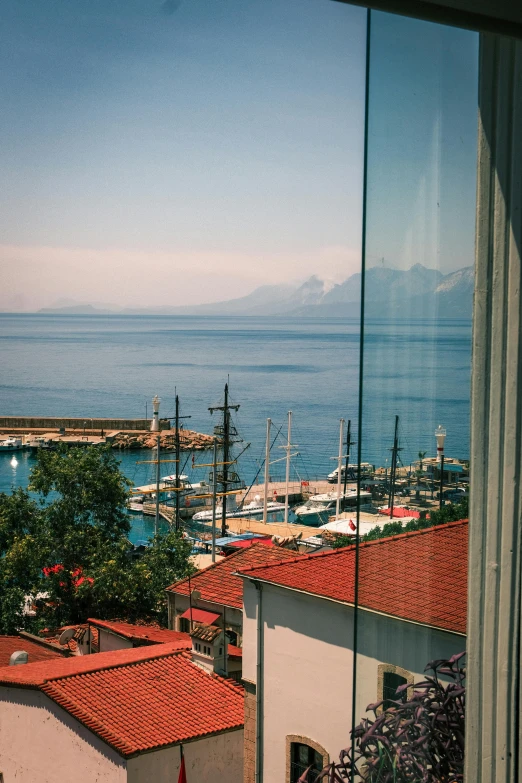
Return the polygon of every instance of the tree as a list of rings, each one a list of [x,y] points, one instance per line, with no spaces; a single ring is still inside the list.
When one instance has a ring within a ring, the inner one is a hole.
[[[40,451],[31,476],[30,489],[39,495],[38,504],[22,489],[9,496],[0,494],[0,578],[4,587],[0,600],[0,633],[11,633],[23,627],[35,630],[48,624],[53,627],[85,621],[87,617],[166,620],[165,588],[174,581],[187,575],[192,567],[189,560],[191,544],[178,533],[155,537],[145,555],[139,561],[132,557],[132,546],[128,540],[130,524],[126,508],[129,482],[119,470],[119,463],[108,448],[90,448],[64,449],[53,452]],[[38,611],[36,620],[29,618],[22,613],[24,595],[36,598],[39,593],[46,595],[37,600]]]
[[[400,695],[410,686],[402,685],[396,691],[397,699],[384,711],[382,701],[369,705],[367,709],[374,717],[366,718],[351,732],[352,746],[340,753],[339,762],[331,763],[314,778],[314,783],[324,780],[333,783],[413,783],[462,783],[464,762],[465,697],[465,669],[461,664],[464,652],[445,660],[432,661],[427,666],[425,680],[415,685],[413,695],[404,702]],[[310,769],[299,778],[299,783],[311,783]]]

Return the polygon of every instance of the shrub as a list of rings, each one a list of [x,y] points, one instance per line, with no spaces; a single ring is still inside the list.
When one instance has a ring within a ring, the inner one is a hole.
[[[300,777],[300,783],[310,783],[323,780],[332,783],[362,782],[371,783],[463,783],[465,699],[465,670],[461,664],[464,652],[445,660],[434,660],[427,665],[425,680],[415,685],[413,696],[404,703],[399,699],[382,712],[383,701],[367,706],[374,717],[365,718],[351,733],[352,746],[340,753],[339,761],[330,764],[314,779],[309,769]],[[398,696],[409,686],[403,685],[396,690]]]

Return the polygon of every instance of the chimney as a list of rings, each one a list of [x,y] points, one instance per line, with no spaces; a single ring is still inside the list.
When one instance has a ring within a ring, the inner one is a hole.
[[[28,653],[23,650],[19,650],[12,653],[10,657],[9,664],[11,666],[22,665],[28,663]]]
[[[222,629],[212,625],[199,624],[194,627],[190,633],[192,644],[192,659],[195,664],[208,672],[213,672],[221,674],[225,673],[225,637]]]

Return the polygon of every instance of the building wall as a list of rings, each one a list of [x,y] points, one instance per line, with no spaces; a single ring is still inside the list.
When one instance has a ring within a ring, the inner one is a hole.
[[[131,640],[127,639],[100,627],[99,630],[99,652],[106,652],[115,650],[132,648],[133,644]]]
[[[287,777],[287,738],[291,735],[307,738],[325,750],[330,759],[338,757],[340,750],[348,744],[351,718],[353,661],[353,609],[344,605],[267,585],[262,585],[263,648],[263,782],[285,781]],[[415,682],[423,678],[423,669],[429,660],[449,656],[465,648],[463,637],[363,611],[359,615],[359,654],[357,658],[356,712],[362,719],[368,704],[377,700],[379,685],[379,665],[386,664],[402,668],[411,673]],[[256,616],[258,596],[253,585],[245,580],[244,593],[244,609],[243,678],[258,687],[256,673],[257,651]],[[245,726],[246,756],[251,756],[251,730],[254,725],[249,716]]]
[[[0,687],[0,767],[5,783],[53,783],[80,780],[86,783],[125,783],[127,779],[126,762],[112,749],[40,691],[16,688]]]
[[[243,777],[244,783],[254,783],[255,779],[256,739],[256,691],[255,684],[244,681],[245,691],[244,714],[244,775]]]
[[[239,783],[243,782],[243,730],[241,729],[187,743],[183,745],[187,777],[189,783]],[[180,746],[173,746],[165,749],[143,754],[128,760],[128,783],[174,783],[178,778],[180,762]]]

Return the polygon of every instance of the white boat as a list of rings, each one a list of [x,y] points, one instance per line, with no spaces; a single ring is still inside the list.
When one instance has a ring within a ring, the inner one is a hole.
[[[233,510],[226,512],[226,518],[239,518],[252,517],[262,519],[264,514],[264,505],[262,501],[255,500],[248,504],[237,507]],[[267,502],[267,510],[268,516],[285,512],[285,505],[274,501]],[[212,510],[206,510],[196,513],[193,517],[193,521],[212,522]],[[216,507],[216,520],[222,519],[222,506]]]
[[[348,472],[347,476],[349,481],[356,481],[358,472],[358,464],[348,464]],[[374,471],[374,466],[369,463],[361,463],[361,477],[371,476]],[[338,472],[338,468],[335,468],[332,472],[328,474],[327,479],[328,483],[337,483]],[[341,479],[344,479],[346,471],[346,465],[341,465]]]
[[[317,521],[321,524],[327,522],[330,516],[336,511],[337,503],[337,493],[333,491],[332,492],[319,494],[311,496],[306,503],[293,509],[294,514],[302,524],[316,525]],[[355,509],[357,505],[357,490],[349,490],[345,493],[341,493],[339,501],[340,510]],[[371,499],[371,492],[362,491],[360,494],[360,499],[362,503]]]
[[[8,437],[0,442],[0,451],[4,451],[11,452],[21,450],[23,447],[23,443],[21,438],[13,437]]]
[[[212,493],[212,488],[205,480],[197,483],[191,483],[188,476],[184,474],[180,474],[178,478],[180,483],[180,506],[188,508],[207,504]],[[163,502],[167,502],[171,504],[176,495],[175,484],[176,486],[176,475],[172,474],[160,478],[160,496]],[[135,492],[144,494],[147,498],[147,502],[155,502],[156,496],[156,483],[135,487]],[[135,501],[135,495],[132,500]]]
[[[44,449],[50,449],[52,446],[52,441],[48,438],[42,435],[38,435],[36,436],[29,436],[25,443],[25,447],[33,450]]]

